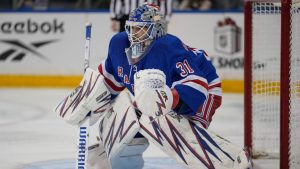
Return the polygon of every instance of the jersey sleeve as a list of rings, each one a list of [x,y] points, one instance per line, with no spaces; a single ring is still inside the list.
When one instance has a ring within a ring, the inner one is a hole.
[[[104,76],[105,82],[111,94],[116,95],[118,94],[125,88],[123,84],[119,79],[116,72],[115,73],[113,64],[114,66],[112,59],[113,52],[111,51],[115,51],[113,49],[114,38],[112,38],[111,42],[110,42],[108,54],[107,58],[101,62],[102,63],[98,66],[98,70],[100,74]]]
[[[198,61],[194,58],[189,49],[185,48],[182,43],[176,43],[172,45],[174,54],[173,60],[171,64],[172,76],[172,84],[171,88],[173,88],[177,91],[179,95],[180,105],[175,111],[180,114],[190,116],[195,115],[198,110],[208,97],[208,82],[204,72],[199,68]]]
[[[100,74],[104,76],[105,82],[108,88],[111,93],[112,94],[116,95],[118,94],[125,88],[122,83],[118,82],[115,77],[115,75],[111,68],[110,59],[108,58],[104,60],[103,60],[99,66],[98,65],[98,70],[100,73]]]
[[[190,74],[185,77],[180,78],[172,84],[172,88],[176,89],[179,95],[179,98],[182,104],[180,105],[184,107],[179,108],[179,114],[189,115],[193,115],[197,112],[199,108],[204,102],[207,98],[208,94],[208,87],[207,80],[203,77],[201,72],[195,72],[194,74]]]
[[[200,69],[205,73],[207,79],[208,85],[208,90],[209,94],[213,94],[213,95],[222,97],[221,81],[216,71],[216,69],[213,65],[210,59],[206,53],[205,51],[193,48],[191,49],[198,58],[199,60]]]

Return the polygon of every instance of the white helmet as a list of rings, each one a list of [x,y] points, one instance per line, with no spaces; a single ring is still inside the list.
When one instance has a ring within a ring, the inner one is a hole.
[[[160,11],[159,7],[153,4],[146,3],[141,6],[137,8],[130,13],[129,18],[126,22],[125,29],[128,35],[128,38],[132,45],[126,50],[127,57],[130,64],[134,64],[141,60],[149,46],[153,40],[166,34],[167,24],[163,14]]]

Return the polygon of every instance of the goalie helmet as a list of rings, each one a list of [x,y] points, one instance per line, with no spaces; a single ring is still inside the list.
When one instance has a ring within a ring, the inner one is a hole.
[[[131,42],[131,46],[126,49],[126,53],[128,60],[130,64],[134,64],[141,60],[153,40],[166,34],[167,23],[166,22],[164,16],[160,11],[159,7],[153,4],[145,3],[145,4],[137,8],[130,13],[129,18],[126,22],[125,27],[126,32],[128,36],[129,41]]]

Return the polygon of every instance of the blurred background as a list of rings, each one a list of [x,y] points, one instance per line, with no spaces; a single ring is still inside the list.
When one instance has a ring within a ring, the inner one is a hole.
[[[0,86],[7,87],[74,87],[80,81],[82,73],[82,61],[84,50],[84,30],[86,22],[92,22],[93,26],[92,31],[92,42],[91,53],[92,67],[96,68],[100,61],[106,57],[109,40],[116,33],[124,30],[124,24],[130,11],[138,5],[143,3],[148,0],[51,0],[0,0]],[[223,81],[222,87],[225,92],[235,92],[239,93],[243,92],[243,31],[244,27],[243,0],[155,0],[152,2],[159,5],[164,13],[169,24],[168,28],[168,32],[177,36],[188,45],[197,48],[205,50],[211,59]]]
[[[72,10],[85,9],[83,10],[99,9],[108,10],[110,5],[110,0],[2,0],[0,3],[1,4],[0,9],[5,10],[21,10],[25,9],[38,10],[58,10],[56,9]],[[227,9],[242,9],[244,0],[173,0],[172,4],[173,10],[209,10],[218,9],[222,10]]]

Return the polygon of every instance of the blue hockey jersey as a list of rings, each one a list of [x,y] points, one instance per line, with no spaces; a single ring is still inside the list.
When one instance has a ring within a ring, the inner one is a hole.
[[[134,96],[134,75],[137,71],[145,69],[158,69],[164,72],[166,76],[166,85],[177,90],[180,100],[183,104],[183,107],[179,113],[185,115],[195,115],[198,110],[208,97],[209,93],[221,97],[222,93],[221,88],[221,83],[215,69],[210,60],[204,51],[191,48],[185,45],[180,39],[175,36],[168,34],[159,38],[152,42],[150,49],[140,61],[134,65],[129,64],[125,51],[130,45],[126,32],[121,32],[112,37],[109,45],[108,56],[98,67],[99,72],[104,76],[108,87],[112,94],[118,94],[126,87]]]

